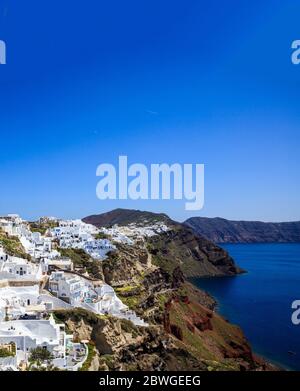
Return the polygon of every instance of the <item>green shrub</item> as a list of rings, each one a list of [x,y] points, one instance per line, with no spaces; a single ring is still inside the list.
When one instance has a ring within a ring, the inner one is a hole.
[[[86,360],[83,365],[80,369],[80,371],[88,371],[94,358],[96,354],[96,350],[93,344],[90,343],[87,345],[88,349],[88,355]]]
[[[31,350],[30,353],[29,361],[32,362],[37,362],[42,361],[40,362],[49,361],[52,359],[52,355],[49,351],[49,350],[42,347],[38,347],[36,348]]]
[[[0,348],[0,358],[2,358],[14,356],[14,354],[7,349],[3,348]]]

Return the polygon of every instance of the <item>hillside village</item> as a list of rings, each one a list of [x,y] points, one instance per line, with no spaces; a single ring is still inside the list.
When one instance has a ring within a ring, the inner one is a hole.
[[[33,224],[25,221],[17,215],[13,214],[0,218],[0,371],[26,370],[38,367],[53,367],[59,370],[77,371],[82,368],[89,355],[88,340],[76,341],[66,328],[65,324],[58,322],[53,313],[54,310],[81,308],[100,316],[111,315],[118,318],[132,321],[134,325],[147,327],[147,323],[121,301],[112,287],[99,279],[92,278],[86,269],[75,265],[71,258],[64,255],[65,251],[79,251],[92,259],[94,263],[101,262],[106,259],[108,254],[115,251],[117,243],[131,244],[138,240],[142,240],[143,235],[154,235],[156,230],[167,229],[161,226],[157,227],[136,228],[132,226],[127,230],[116,227],[99,229],[80,220],[61,220],[53,218],[44,218]]]
[[[117,209],[106,213],[86,217],[81,220],[65,220],[52,217],[45,217],[33,222],[25,221],[16,214],[0,217],[0,371],[59,371],[208,370],[274,370],[274,366],[254,355],[242,331],[215,312],[216,302],[211,296],[191,284],[186,277],[234,276],[243,272],[225,250],[200,236],[195,235],[191,229],[172,220],[167,215],[135,210]]]

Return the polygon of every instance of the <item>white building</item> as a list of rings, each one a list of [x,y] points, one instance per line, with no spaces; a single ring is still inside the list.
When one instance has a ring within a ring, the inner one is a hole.
[[[45,258],[41,260],[42,268],[45,273],[53,271],[57,269],[60,269],[64,271],[73,271],[74,268],[73,263],[71,259],[66,257],[57,257],[59,258],[55,258],[51,259]]]
[[[106,256],[108,252],[113,251],[117,248],[107,239],[96,239],[90,238],[83,244],[83,248],[85,252],[86,252],[92,257],[96,259],[101,260],[105,259]]]
[[[36,259],[40,259],[49,256],[53,253],[52,256],[56,256],[60,253],[54,250],[52,252],[52,242],[51,238],[46,237],[42,236],[39,232],[35,232],[31,233],[29,230],[29,233],[24,231],[20,237],[20,241],[24,248],[27,253],[32,257]]]
[[[92,257],[98,260],[102,260],[106,258],[107,253],[116,249],[116,247],[107,239],[95,239],[95,235],[100,232],[96,227],[85,223],[80,220],[69,220],[67,221],[60,221],[59,226],[54,228],[50,231],[51,235],[57,239],[61,248],[68,248],[81,249],[88,253]]]
[[[40,347],[47,349],[54,356],[53,364],[63,368],[66,364],[66,336],[64,324],[56,324],[52,316],[51,315],[49,320],[21,320],[2,322],[0,324],[0,344],[8,344],[12,342],[16,345],[17,353],[17,360],[18,366],[22,360],[23,361],[27,362],[30,355],[30,350]]]
[[[15,257],[8,255],[4,252],[3,248],[0,247],[0,280],[6,279],[11,280],[22,280],[39,281],[42,277],[42,269],[41,265],[37,265],[30,262],[26,259]]]
[[[9,285],[8,281],[2,281],[0,288],[0,324],[7,317],[11,319],[17,319],[27,313],[31,312],[33,307],[41,304],[39,300],[39,285],[23,286],[17,286],[13,287]],[[42,310],[44,308],[39,308]]]
[[[132,223],[125,226],[121,226],[115,225],[111,228],[101,227],[100,231],[107,235],[109,235],[113,240],[117,242],[126,244],[131,245],[138,241],[142,240],[146,237],[150,237],[169,231],[170,228],[167,225],[160,221],[152,223],[145,221],[141,224],[136,224]]]
[[[68,275],[61,271],[57,271],[51,273],[49,281],[49,289],[52,293],[58,297],[66,300],[72,304],[78,299],[79,300],[83,294],[83,289],[84,291],[85,285],[83,279],[76,275]]]
[[[100,315],[107,315],[109,314],[120,318],[124,318],[130,320],[137,325],[146,326],[147,324],[125,305],[121,301],[116,294],[113,288],[107,284],[103,283],[100,287],[94,287],[91,282],[77,275],[71,275],[61,271],[57,272],[52,272],[49,281],[49,290],[58,297],[66,300],[74,307],[80,307]]]

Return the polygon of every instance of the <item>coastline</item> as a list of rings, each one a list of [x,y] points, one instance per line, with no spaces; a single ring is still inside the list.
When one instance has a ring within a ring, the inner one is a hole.
[[[194,277],[188,278],[188,282],[192,284],[196,288],[201,290],[211,298],[214,302],[213,307],[213,311],[224,318],[228,322],[239,327],[245,336],[247,340],[250,345],[253,352],[253,356],[257,362],[261,362],[263,366],[264,364],[267,370],[272,371],[295,371],[296,369],[289,367],[278,361],[264,355],[260,353],[258,348],[253,346],[253,344],[249,342],[248,338],[243,329],[240,325],[233,322],[227,314],[220,311],[222,304],[221,300],[213,295],[209,292],[204,289],[200,286],[194,283],[194,280],[205,280],[219,278],[235,278],[248,273],[249,272],[245,271],[234,276],[224,276],[208,277],[210,276],[204,277]]]

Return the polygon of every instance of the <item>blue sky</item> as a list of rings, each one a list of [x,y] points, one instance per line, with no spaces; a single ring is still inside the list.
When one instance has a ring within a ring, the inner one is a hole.
[[[291,64],[291,42],[300,38],[299,18],[300,8],[298,1],[232,1],[179,1],[175,0],[113,1],[18,1],[0,0],[0,38],[7,44],[7,65],[0,65],[0,175],[1,181],[0,214],[16,212],[29,219],[45,215],[79,217],[120,207],[125,207],[164,212],[179,220],[195,215],[266,221],[299,220],[300,167],[300,66]],[[184,201],[101,201],[96,198],[96,166],[102,162],[115,163],[120,154],[128,155],[129,163],[205,163],[205,207],[197,213],[184,211]]]

